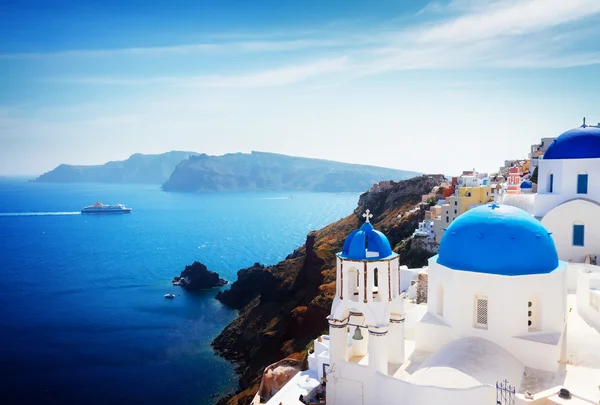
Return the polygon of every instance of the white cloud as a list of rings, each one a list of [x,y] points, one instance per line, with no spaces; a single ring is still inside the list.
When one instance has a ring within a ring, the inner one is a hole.
[[[463,15],[459,17],[432,27],[424,29],[416,39],[420,42],[445,42],[478,40],[503,36],[528,34],[581,19],[585,17],[600,12],[600,0],[510,0],[491,3],[485,9]]]
[[[221,75],[210,75],[187,77],[162,77],[140,78],[98,77],[66,78],[54,78],[49,81],[81,84],[141,86],[150,85],[164,85],[168,86],[218,88],[242,88],[278,86],[292,84],[307,80],[314,77],[341,71],[346,68],[347,60],[346,56],[330,59],[320,60],[304,64],[293,65],[251,73],[227,76]]]
[[[125,56],[154,56],[177,55],[203,53],[241,53],[277,52],[300,51],[298,50],[343,47],[351,45],[348,39],[295,39],[291,40],[262,40],[231,42],[200,43],[154,47],[137,47],[106,49],[89,49],[67,50],[48,52],[14,53],[0,54],[0,59],[30,59],[71,57],[90,58],[99,58]]]

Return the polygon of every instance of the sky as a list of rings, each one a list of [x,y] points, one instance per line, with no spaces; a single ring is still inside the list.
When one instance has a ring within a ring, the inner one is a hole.
[[[505,159],[526,158],[530,145],[580,125],[584,115],[591,124],[600,120],[600,0],[313,0],[291,1],[271,0],[69,1],[2,0],[0,8],[0,175],[37,175],[62,164],[97,164],[126,158],[134,153],[161,153],[172,150],[186,150],[216,155],[255,150],[450,175],[474,168],[482,172],[495,172]]]

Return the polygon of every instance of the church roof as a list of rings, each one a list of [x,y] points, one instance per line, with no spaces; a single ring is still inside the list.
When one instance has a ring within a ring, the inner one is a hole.
[[[588,126],[585,125],[565,132],[554,140],[548,147],[543,157],[544,160],[553,159],[577,159],[600,158],[600,127]]]
[[[436,263],[452,269],[482,273],[510,276],[550,273],[559,267],[557,251],[553,240],[546,228],[530,214],[518,208],[506,205],[489,204],[472,209],[461,215],[450,224],[442,238]]]
[[[532,182],[528,181],[524,181],[520,184],[520,188],[525,189],[531,189],[532,187]]]
[[[502,347],[488,340],[476,337],[466,337],[450,342],[428,357],[407,380],[412,383],[421,385],[451,388],[468,388],[486,385],[492,385],[507,378],[511,381],[520,381],[523,375],[524,367],[517,359]]]
[[[360,228],[349,234],[344,243],[342,251],[339,255],[341,258],[349,260],[378,260],[398,256],[392,250],[388,239],[384,234],[374,229],[372,225],[368,220]]]

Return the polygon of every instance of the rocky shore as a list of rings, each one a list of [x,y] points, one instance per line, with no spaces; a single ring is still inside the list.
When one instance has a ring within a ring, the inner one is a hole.
[[[329,313],[335,290],[335,253],[341,250],[345,237],[363,223],[361,215],[367,207],[374,215],[371,221],[376,228],[386,233],[394,250],[401,253],[401,264],[419,267],[426,264],[427,255],[419,251],[411,251],[409,237],[423,218],[427,206],[408,214],[421,200],[421,196],[428,193],[445,179],[442,175],[425,175],[398,182],[386,182],[386,187],[376,187],[361,195],[356,209],[348,216],[308,235],[305,244],[274,266],[264,266],[257,264],[238,272],[238,280],[234,282],[229,290],[219,292],[216,298],[226,305],[239,310],[239,316],[219,334],[212,343],[216,352],[228,360],[234,362],[240,377],[240,387],[237,393],[219,400],[218,405],[247,405],[258,391],[264,368],[284,358],[306,361],[307,350],[313,339],[327,330],[326,317]]]
[[[220,277],[218,273],[209,271],[205,265],[195,260],[191,265],[186,266],[180,276],[175,276],[172,281],[174,286],[181,286],[187,290],[191,291],[196,290],[208,289],[225,286],[228,282]]]

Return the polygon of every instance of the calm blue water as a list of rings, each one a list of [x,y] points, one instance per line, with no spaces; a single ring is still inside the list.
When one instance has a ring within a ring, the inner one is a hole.
[[[236,316],[234,312],[223,307],[214,298],[215,292],[187,293],[171,286],[170,279],[194,260],[199,260],[228,280],[235,281],[237,270],[257,262],[273,265],[305,241],[306,234],[346,215],[356,206],[357,193],[239,193],[183,194],[161,192],[154,186],[39,184],[4,178],[0,185],[0,404],[138,404],[159,403],[200,405],[213,402],[212,393],[223,393],[237,387],[237,380],[231,365],[213,354],[209,342]],[[97,202],[126,204],[135,210],[131,215],[84,216],[77,213],[82,207]],[[165,300],[163,295],[169,292],[182,293],[173,300]],[[42,212],[54,215],[30,215]]]

